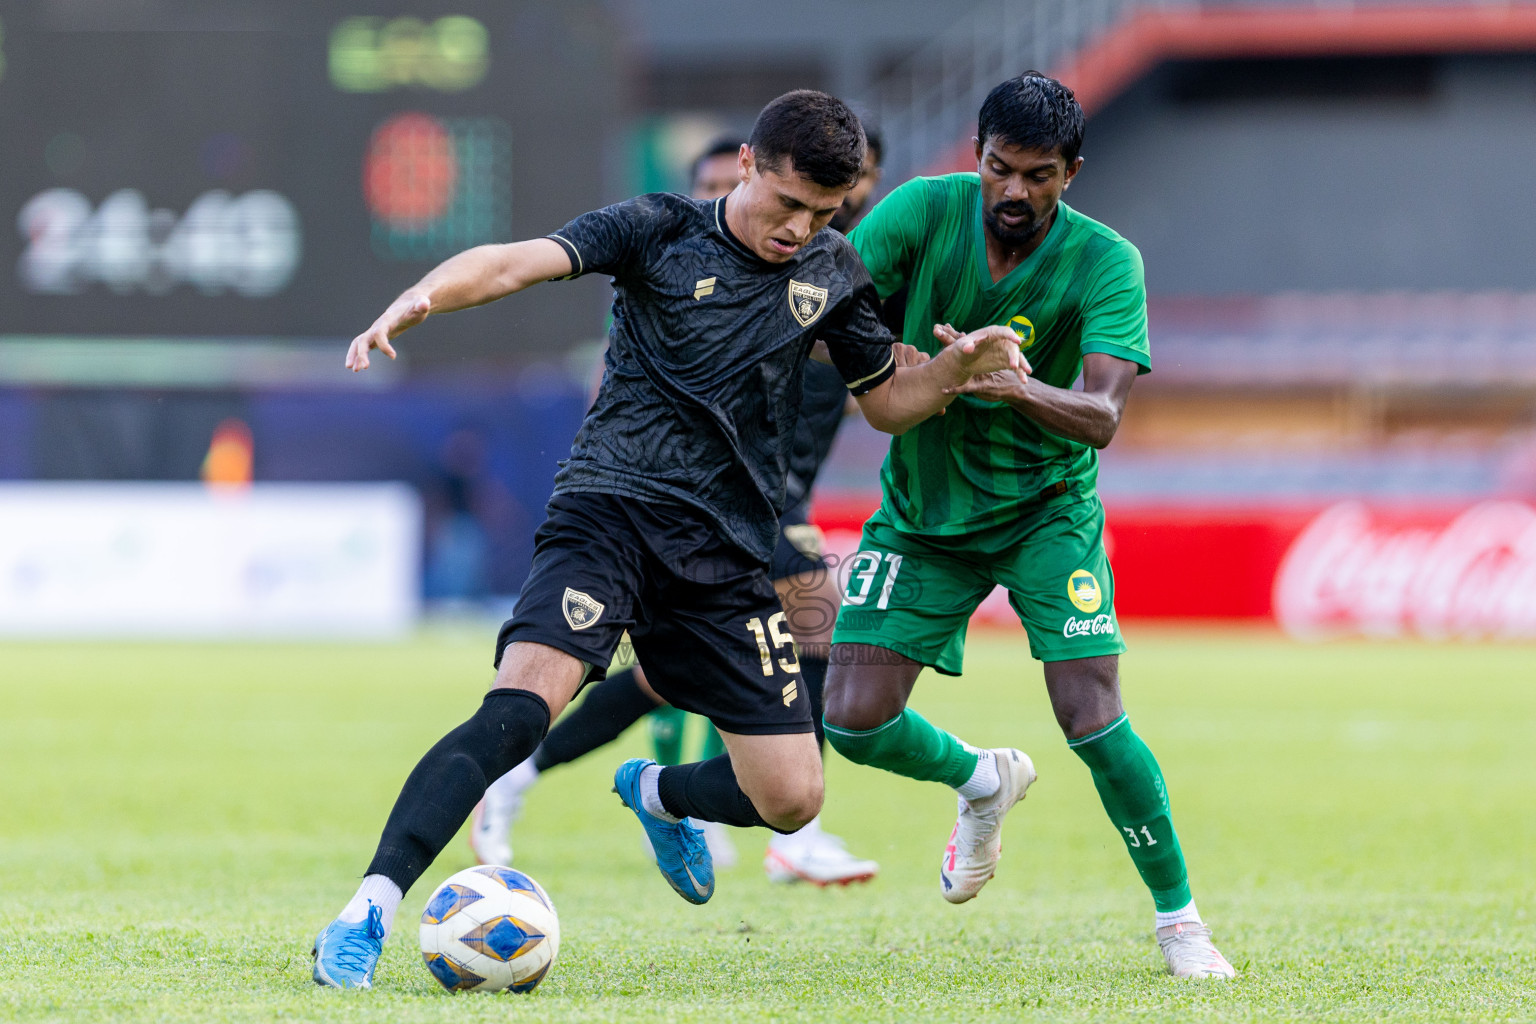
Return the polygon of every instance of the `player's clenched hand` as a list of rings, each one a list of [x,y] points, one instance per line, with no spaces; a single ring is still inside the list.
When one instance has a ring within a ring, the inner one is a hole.
[[[390,342],[407,329],[423,321],[431,311],[431,300],[426,296],[407,292],[394,301],[367,331],[355,338],[350,345],[344,365],[355,373],[365,369],[370,365],[368,354],[375,347],[392,359],[396,358],[396,353]]]
[[[957,361],[957,367],[969,377],[1007,370],[1019,382],[1032,370],[1020,351],[1018,337],[1007,327],[991,325],[963,335],[950,324],[939,324],[934,327],[934,335],[946,348],[946,354],[953,353]],[[951,393],[962,393],[949,388],[945,390]]]
[[[1026,359],[1019,352],[1018,364],[974,374],[967,379],[943,389],[946,394],[970,394],[987,401],[1005,401],[1019,392],[1023,388],[1032,369]],[[950,324],[937,324],[934,329],[935,337],[947,347],[961,345],[975,335],[963,335]],[[991,341],[1018,352],[1018,337],[1006,327],[985,328],[973,334],[989,333]]]

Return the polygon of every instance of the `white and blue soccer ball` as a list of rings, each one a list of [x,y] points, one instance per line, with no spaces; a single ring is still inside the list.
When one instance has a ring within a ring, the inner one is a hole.
[[[554,905],[540,885],[525,873],[502,866],[479,866],[455,873],[433,892],[421,917],[420,938],[422,953],[428,970],[449,991],[514,992],[531,992],[545,977],[555,961],[559,943],[559,921]]]

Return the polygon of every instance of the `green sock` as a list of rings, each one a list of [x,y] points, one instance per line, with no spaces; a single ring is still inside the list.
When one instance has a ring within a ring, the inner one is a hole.
[[[879,768],[917,780],[941,782],[954,788],[964,785],[975,772],[979,753],[951,734],[935,727],[909,707],[895,718],[871,730],[848,730],[826,722],[825,734],[832,747],[850,761]]]
[[[657,763],[663,765],[677,765],[681,763],[684,729],[687,713],[673,706],[658,707],[648,715],[648,719],[653,746]]]
[[[725,746],[718,732],[712,724],[704,720],[705,731],[701,745],[701,751],[699,760],[704,761],[710,760],[725,753]]]
[[[1157,910],[1166,912],[1181,909],[1192,900],[1185,861],[1172,823],[1164,779],[1152,752],[1130,726],[1124,714],[1101,730],[1069,742],[1069,746],[1088,765],[1105,810],[1118,830],[1140,875],[1152,894]]]

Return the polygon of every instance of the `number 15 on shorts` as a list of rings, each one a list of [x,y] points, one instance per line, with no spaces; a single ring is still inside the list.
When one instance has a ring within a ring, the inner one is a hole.
[[[766,631],[761,617],[754,617],[746,621],[746,628],[754,636],[760,656],[762,671],[765,676],[772,676],[776,665],[783,673],[794,674],[800,672],[800,665],[794,649],[792,636],[784,626],[785,614],[779,611],[768,618]],[[775,659],[774,654],[788,647],[788,656]],[[768,646],[771,637],[772,649]]]
[[[844,605],[863,606],[878,593],[875,608],[882,611],[887,609],[901,567],[903,555],[866,550],[857,553],[849,562],[850,572],[843,600]],[[885,572],[883,582],[877,585],[877,579],[883,567]]]

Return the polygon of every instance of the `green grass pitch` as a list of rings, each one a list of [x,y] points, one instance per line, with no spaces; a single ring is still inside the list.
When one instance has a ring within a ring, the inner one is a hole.
[[[608,791],[613,766],[646,747],[641,731],[541,782],[514,837],[518,864],[545,884],[563,915],[561,961],[532,997],[446,995],[420,965],[414,923],[431,885],[472,861],[460,837],[407,898],[372,992],[324,992],[309,982],[309,940],[349,896],[403,777],[421,751],[471,710],[488,679],[492,631],[437,631],[400,645],[0,644],[0,1020],[670,1021],[1533,1020],[1536,1006],[1536,654],[1530,647],[1352,643],[1299,647],[1268,633],[1132,629],[1123,673],[1131,718],[1162,760],[1200,907],[1241,977],[1228,985],[1168,979],[1150,935],[1151,906],[1079,763],[1054,729],[1037,667],[1018,637],[974,637],[963,681],[924,676],[914,704],[935,721],[982,745],[1019,745],[1035,757],[1041,781],[1008,822],[1000,873],[975,902],[956,908],[939,898],[936,866],[954,811],[946,792],[830,759],[826,825],[883,866],[874,883],[841,891],[769,886],[756,865],[765,837],[738,832],[743,864],[721,875],[714,901],[698,909],[676,898],[642,854],[637,824]]]

